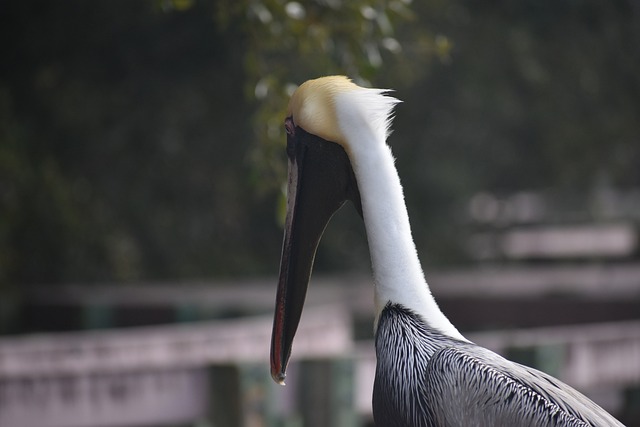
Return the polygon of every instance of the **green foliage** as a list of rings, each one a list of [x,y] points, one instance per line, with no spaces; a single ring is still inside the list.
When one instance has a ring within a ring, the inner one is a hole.
[[[372,77],[381,64],[374,58],[380,36],[387,39],[393,36],[388,11],[402,12],[402,3],[334,2],[303,4],[292,2],[202,2],[167,0],[124,4],[71,2],[39,8],[33,4],[7,4],[2,33],[16,42],[10,46],[0,78],[0,139],[1,208],[0,283],[51,283],[73,281],[133,280],[261,273],[276,269],[280,239],[274,205],[286,172],[281,149],[283,112],[293,85],[311,76],[334,72],[348,73],[360,80]]]
[[[252,120],[257,142],[250,156],[253,171],[252,182],[259,192],[271,192],[282,184],[286,166],[281,155],[284,138],[282,123],[289,97],[298,84],[310,78],[323,75],[340,74],[347,75],[361,84],[368,85],[377,75],[383,63],[383,52],[396,55],[401,49],[400,44],[394,37],[394,27],[397,21],[405,21],[413,16],[406,0],[377,1],[365,0],[349,1],[337,0],[302,2],[280,0],[252,1],[237,2],[226,0],[218,3],[217,18],[221,28],[230,27],[234,22],[241,27],[245,40],[244,68],[246,73],[245,84],[247,98],[256,102],[256,110]]]
[[[640,97],[640,16],[633,1],[575,2],[526,1],[511,5],[433,0],[411,3],[400,0],[237,1],[151,0],[144,2],[66,2],[62,3],[4,2],[0,14],[0,33],[6,41],[0,69],[0,286],[39,283],[148,280],[277,273],[281,234],[277,219],[284,203],[280,187],[286,177],[282,123],[290,92],[304,80],[324,74],[345,73],[361,84],[395,88],[401,100],[391,141],[409,205],[415,237],[427,263],[459,262],[461,255],[457,230],[464,201],[479,189],[498,192],[555,188],[586,193],[603,176],[616,187],[640,187],[639,101]],[[338,215],[323,240],[317,259],[318,269],[367,268],[368,258],[360,221],[347,211]]]

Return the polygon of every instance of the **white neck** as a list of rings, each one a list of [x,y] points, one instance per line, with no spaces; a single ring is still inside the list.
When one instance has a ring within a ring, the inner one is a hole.
[[[386,142],[389,112],[397,101],[371,89],[362,89],[361,100],[352,92],[336,99],[336,109],[339,122],[347,141],[347,148],[357,181],[361,198],[363,214],[370,250],[375,286],[376,324],[382,310],[387,303],[398,303],[422,316],[429,325],[452,337],[464,339],[438,307],[425,279],[412,236],[402,188],[391,151]],[[385,116],[383,122],[375,115],[383,112]]]

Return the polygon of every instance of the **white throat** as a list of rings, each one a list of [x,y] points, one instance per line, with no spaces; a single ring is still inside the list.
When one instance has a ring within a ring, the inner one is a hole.
[[[361,198],[364,219],[371,257],[375,287],[376,325],[380,314],[387,303],[398,303],[420,315],[431,326],[450,336],[460,339],[465,339],[440,310],[427,285],[412,236],[402,188],[391,151],[386,142],[391,112],[397,100],[384,94],[381,90],[361,88],[338,95],[334,101],[339,125],[346,140],[345,145],[356,177]]]

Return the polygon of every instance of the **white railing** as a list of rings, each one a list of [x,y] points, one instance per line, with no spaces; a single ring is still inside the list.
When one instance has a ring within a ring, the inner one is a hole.
[[[234,364],[254,362],[268,362],[272,321],[271,315],[233,320],[202,322],[190,324],[119,329],[100,331],[42,334],[0,339],[0,379],[15,377],[55,376],[88,373],[96,374],[144,369],[148,370],[204,366],[218,364]],[[348,354],[352,346],[351,317],[346,307],[339,306],[309,307],[304,313],[294,345],[297,358],[327,358]]]

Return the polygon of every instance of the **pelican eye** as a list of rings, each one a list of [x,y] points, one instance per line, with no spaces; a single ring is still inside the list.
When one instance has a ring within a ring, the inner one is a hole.
[[[293,121],[292,117],[287,117],[285,120],[284,124],[285,126],[285,130],[288,135],[293,136],[295,133],[295,125]]]

